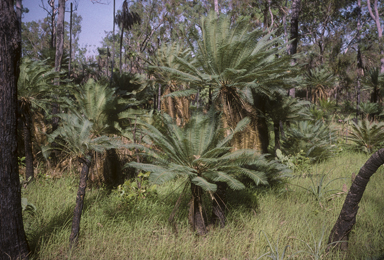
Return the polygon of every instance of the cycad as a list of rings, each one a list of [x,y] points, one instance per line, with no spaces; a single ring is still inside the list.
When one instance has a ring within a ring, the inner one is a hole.
[[[70,240],[70,245],[73,246],[77,241],[80,229],[80,222],[86,189],[89,170],[90,169],[92,157],[91,151],[100,152],[109,149],[121,147],[119,140],[104,136],[96,136],[93,132],[93,123],[83,117],[80,117],[73,114],[61,114],[57,115],[61,120],[61,126],[49,136],[49,141],[56,143],[55,148],[72,157],[76,157],[82,165],[82,168],[80,176],[80,181],[76,199],[76,203],[72,225]],[[51,147],[45,147],[43,153],[47,158],[48,154],[48,151],[52,149]]]
[[[96,82],[92,79],[86,81],[88,82],[74,91],[73,94],[75,98],[75,102],[68,100],[69,103],[72,104],[71,111],[80,117],[83,116],[93,124],[92,131],[95,136],[98,136],[114,132],[114,124],[118,119],[117,114],[122,104],[119,104],[119,99],[115,94],[115,90],[105,85]]]
[[[333,74],[329,71],[325,69],[319,68],[308,70],[310,71],[306,73],[304,80],[304,85],[309,89],[310,89],[312,100],[313,103],[315,103],[322,99],[327,99],[328,97],[328,89],[333,86],[335,82],[335,78]]]
[[[317,161],[328,158],[332,153],[332,152],[335,147],[336,136],[334,132],[324,123],[320,120],[315,122],[307,121],[300,121],[293,124],[288,128],[286,134],[288,135],[282,145],[286,153],[294,155],[303,151],[307,157],[313,159],[311,160]]]
[[[359,149],[367,153],[370,153],[381,144],[383,143],[384,137],[384,123],[381,122],[379,123],[371,121],[367,118],[363,120],[359,120],[357,124],[352,121],[352,127],[351,136],[349,140],[353,141],[357,147]]]
[[[31,133],[32,119],[32,113],[43,110],[47,110],[48,106],[51,102],[54,92],[58,93],[58,89],[53,87],[53,81],[57,74],[54,70],[47,66],[44,61],[33,61],[27,58],[22,61],[20,68],[20,75],[18,81],[18,98],[19,112],[23,123],[26,169],[26,180],[33,178],[33,164],[32,141]]]
[[[147,123],[144,132],[150,139],[150,144],[157,148],[149,149],[143,146],[134,146],[144,151],[151,163],[141,163],[131,162],[126,165],[145,171],[151,171],[150,181],[159,184],[169,181],[178,176],[184,177],[190,186],[192,195],[189,212],[189,221],[193,228],[201,234],[206,233],[206,221],[203,215],[203,205],[202,196],[203,192],[208,192],[212,197],[214,215],[220,219],[221,225],[225,224],[223,197],[219,197],[217,191],[220,185],[224,187],[228,185],[231,189],[238,190],[243,189],[244,185],[237,179],[241,175],[245,175],[258,184],[267,184],[267,174],[262,169],[276,168],[265,162],[263,158],[256,155],[254,150],[239,150],[231,152],[232,147],[228,145],[235,133],[244,129],[249,122],[249,118],[244,118],[229,135],[225,137],[225,129],[223,129],[219,114],[211,110],[206,116],[200,113],[194,114],[182,129],[165,113],[156,127]],[[242,167],[247,164],[247,168]]]
[[[270,95],[276,90],[289,84],[292,70],[289,63],[291,58],[283,54],[285,49],[278,37],[272,38],[272,33],[266,34],[260,29],[250,31],[246,22],[241,22],[231,25],[230,17],[222,15],[218,17],[215,13],[210,13],[207,17],[203,17],[201,21],[201,34],[196,36],[196,49],[192,51],[194,58],[174,57],[179,66],[175,68],[167,66],[162,66],[158,68],[171,74],[173,79],[190,83],[194,87],[209,87],[213,90],[212,97],[217,107],[224,112],[224,119],[228,127],[234,128],[239,121],[245,117],[250,117],[252,122],[246,131],[252,134],[242,138],[244,143],[241,147],[255,148],[261,150],[261,140],[257,128],[257,114],[254,106],[254,93]]]
[[[189,96],[197,93],[196,89],[191,89],[188,87],[188,83],[175,79],[170,72],[160,69],[163,67],[171,68],[177,71],[180,67],[180,63],[176,62],[177,57],[186,60],[191,60],[190,49],[187,49],[176,43],[174,43],[166,46],[164,45],[157,50],[155,57],[151,59],[150,64],[152,65],[148,71],[156,80],[156,82],[164,86],[164,89],[162,95],[161,110],[169,114],[172,118],[176,119],[179,125],[187,121],[190,115],[189,108],[190,103]],[[172,94],[177,90],[177,95]]]

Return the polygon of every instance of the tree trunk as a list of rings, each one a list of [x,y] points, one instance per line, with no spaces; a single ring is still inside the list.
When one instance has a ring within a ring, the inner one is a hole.
[[[79,159],[81,163],[83,163],[82,169],[80,177],[80,181],[76,199],[76,206],[75,206],[71,232],[69,242],[70,240],[70,247],[73,247],[77,242],[78,237],[80,229],[80,223],[82,211],[84,203],[84,199],[86,191],[87,182],[89,170],[91,163],[91,162],[88,158],[84,157],[84,158]]]
[[[26,172],[26,179],[27,181],[34,178],[33,159],[34,161],[32,149],[31,130],[31,117],[29,113],[27,112],[23,119],[23,123],[24,141],[25,154]]]
[[[358,47],[357,56],[357,73],[356,94],[356,122],[357,124],[360,112],[359,104],[360,106],[360,98],[361,82],[361,78],[363,75],[363,64],[361,51],[360,46],[361,41],[360,37],[361,29],[361,0],[358,0],[358,5],[357,26],[357,49]]]
[[[384,149],[380,149],[371,156],[360,170],[358,174],[355,178],[345,200],[344,204],[342,208],[339,216],[330,234],[328,243],[343,241],[335,245],[343,250],[347,250],[349,234],[353,227],[356,221],[356,217],[359,207],[358,205],[362,197],[366,187],[370,178],[376,171],[380,166],[384,164]],[[332,246],[332,245],[328,247],[328,251]]]
[[[113,0],[113,23],[112,46],[112,51],[111,68],[111,74],[110,83],[112,86],[113,78],[114,61],[115,57],[115,0]]]
[[[203,213],[202,200],[202,196],[203,192],[202,188],[192,183],[191,184],[191,188],[192,198],[190,202],[189,214],[188,219],[193,231],[196,231],[199,235],[203,235],[207,233],[207,231]]]
[[[374,21],[376,25],[378,33],[379,45],[380,52],[381,56],[380,61],[381,62],[380,73],[384,73],[384,59],[383,54],[384,56],[384,51],[382,39],[383,30],[382,30],[380,18],[379,13],[378,4],[378,0],[375,0],[374,3],[374,14],[371,7],[370,0],[367,0],[367,6],[371,17]],[[360,5],[358,6],[361,6],[361,2]]]
[[[124,27],[122,23],[121,28],[120,42],[119,53],[119,62],[120,76],[122,72],[122,46],[124,31]]]
[[[0,3],[0,260],[19,259],[28,259],[29,250],[24,230],[22,216],[20,187],[17,152],[17,83],[19,75],[19,65],[21,54],[21,34],[14,9],[14,1],[10,0],[2,0]]]
[[[292,41],[289,45],[289,55],[293,55],[297,53],[298,37],[299,33],[298,32],[298,27],[300,10],[301,0],[292,0],[291,15],[290,41],[291,40]],[[288,92],[289,97],[290,96],[295,97],[295,88],[291,88]],[[292,58],[292,63],[295,64],[297,60],[293,59]]]
[[[56,33],[56,44],[55,65],[55,70],[56,72],[60,72],[64,48],[64,29],[65,7],[65,0],[59,0],[58,12],[58,16]],[[58,125],[59,119],[58,117],[53,117],[52,122],[52,129],[53,131],[57,129]],[[57,103],[53,103],[52,106],[52,114],[56,114],[59,113],[59,106]],[[55,80],[55,85],[60,85],[60,81],[58,77]]]
[[[73,7],[73,3],[70,3],[70,29],[69,36],[70,34],[69,47],[69,54],[68,71],[68,78],[70,78],[71,74],[71,70],[72,54],[72,19]]]
[[[275,121],[274,123],[274,127],[275,143],[275,153],[277,149],[280,149],[280,121]]]
[[[226,220],[225,210],[226,206],[226,197],[227,183],[223,182],[216,182],[217,187],[217,191],[213,194],[212,207],[212,223],[215,225],[220,224],[221,229],[225,226]]]
[[[261,152],[265,154],[266,153],[268,153],[269,139],[269,132],[266,117],[265,119],[266,105],[266,99],[260,95],[256,95],[256,97],[254,97],[254,101],[256,109],[262,113],[258,116],[257,121],[257,125],[256,130],[258,133],[258,138],[261,144]]]

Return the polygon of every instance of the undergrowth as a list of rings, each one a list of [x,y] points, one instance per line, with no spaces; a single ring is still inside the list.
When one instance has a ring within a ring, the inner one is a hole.
[[[350,235],[349,251],[345,253],[337,252],[325,253],[329,234],[339,214],[346,195],[345,187],[350,187],[352,173],[356,174],[369,156],[364,153],[345,152],[322,163],[292,173],[292,177],[286,180],[285,184],[272,188],[267,187],[249,188],[239,193],[228,192],[227,224],[225,228],[211,227],[207,235],[201,238],[190,230],[187,221],[188,201],[183,200],[175,221],[176,225],[172,226],[167,222],[183,185],[181,179],[156,188],[156,192],[141,189],[138,196],[132,195],[137,187],[132,181],[111,192],[102,188],[88,190],[85,200],[78,246],[70,253],[68,243],[78,181],[78,176],[68,175],[58,179],[38,178],[23,191],[23,196],[35,206],[36,210],[32,213],[28,211],[23,212],[26,232],[32,252],[31,259],[259,259],[376,259],[384,253],[384,223],[382,219],[384,204],[382,197],[383,169],[374,174],[365,192],[358,211],[356,223]],[[324,193],[312,193],[312,187],[316,190]]]

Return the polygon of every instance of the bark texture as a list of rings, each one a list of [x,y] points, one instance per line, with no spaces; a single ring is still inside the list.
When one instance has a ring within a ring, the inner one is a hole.
[[[190,203],[189,216],[189,222],[191,226],[193,231],[196,231],[199,235],[203,235],[207,233],[206,222],[204,218],[203,212],[202,201],[202,196],[203,192],[202,188],[192,183],[191,184],[191,188],[192,198]]]
[[[301,0],[292,0],[291,15],[290,37],[291,42],[288,47],[289,49],[288,48],[289,55],[293,55],[297,53],[297,49],[299,33],[298,31],[299,17],[301,5]],[[291,88],[288,93],[289,96],[295,97],[295,88]],[[293,64],[297,62],[294,58],[292,61]]]
[[[383,163],[384,165],[384,149],[380,149],[371,156],[360,170],[357,176],[356,176],[348,193],[341,211],[339,216],[330,234],[328,243],[343,241],[339,243],[335,243],[337,247],[343,250],[347,250],[348,246],[348,240],[349,234],[354,225],[356,221],[356,217],[359,207],[358,205],[362,197],[366,187],[370,178]]]
[[[212,209],[212,223],[215,225],[220,224],[221,229],[225,226],[226,220],[225,210],[226,208],[226,199],[227,183],[223,182],[218,182],[216,183],[217,187],[217,191],[213,194]]]
[[[80,230],[80,224],[82,211],[84,203],[84,199],[86,191],[87,182],[89,170],[91,163],[90,159],[85,158],[81,158],[80,161],[83,164],[81,173],[79,186],[76,199],[76,205],[74,210],[74,214],[72,223],[72,227],[70,237],[70,247],[74,246],[77,242],[78,237]]]
[[[2,0],[0,3],[0,260],[19,259],[28,259],[29,250],[25,235],[22,218],[20,186],[18,167],[17,150],[17,82],[19,74],[19,65],[21,54],[21,34],[14,7],[14,1],[10,0]]]

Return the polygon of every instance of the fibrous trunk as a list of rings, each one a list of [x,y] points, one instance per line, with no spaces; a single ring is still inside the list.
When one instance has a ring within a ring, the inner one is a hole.
[[[196,231],[199,235],[203,235],[207,233],[206,224],[203,213],[202,198],[203,191],[202,188],[192,183],[191,184],[191,188],[192,198],[190,202],[189,215],[189,222],[191,226],[193,231]]]
[[[71,233],[70,238],[70,245],[71,247],[76,244],[78,237],[80,229],[80,223],[82,211],[84,203],[84,199],[86,190],[89,168],[91,164],[91,161],[87,158],[85,157],[80,159],[80,162],[83,164],[81,173],[79,186],[76,199],[76,204],[73,217]]]
[[[358,205],[362,197],[369,179],[384,162],[384,149],[380,149],[380,150],[373,154],[364,165],[360,170],[357,176],[356,176],[348,193],[341,211],[339,216],[330,234],[328,243],[336,243],[336,246],[343,250],[347,250],[349,234],[352,228],[356,221],[356,217],[359,207]]]
[[[212,223],[215,225],[220,224],[221,229],[225,226],[226,220],[225,212],[226,204],[226,199],[227,183],[223,182],[216,182],[217,188],[216,192],[213,194],[212,209]]]
[[[28,254],[29,250],[23,226],[21,202],[20,186],[17,153],[17,83],[19,75],[19,65],[21,53],[21,34],[14,9],[14,1],[10,0],[2,0],[0,3],[0,259],[28,259]]]

